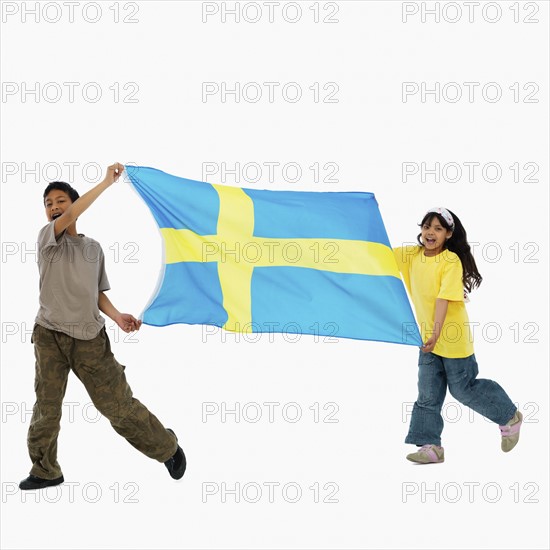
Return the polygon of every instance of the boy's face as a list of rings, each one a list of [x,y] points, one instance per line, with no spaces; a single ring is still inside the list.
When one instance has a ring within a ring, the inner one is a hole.
[[[66,209],[70,206],[72,202],[68,194],[65,191],[54,189],[49,192],[44,201],[46,214],[48,221],[51,221],[63,214]]]

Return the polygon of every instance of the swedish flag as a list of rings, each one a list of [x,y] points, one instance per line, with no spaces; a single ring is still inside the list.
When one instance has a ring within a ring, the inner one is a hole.
[[[254,190],[213,184],[177,177],[149,167],[125,166],[130,182],[145,202],[158,224],[164,243],[163,270],[156,290],[142,315],[144,324],[162,326],[177,323],[216,325],[230,331],[247,333],[274,332],[323,335],[415,345],[422,345],[418,330],[383,223],[374,194],[362,192],[309,192]]]

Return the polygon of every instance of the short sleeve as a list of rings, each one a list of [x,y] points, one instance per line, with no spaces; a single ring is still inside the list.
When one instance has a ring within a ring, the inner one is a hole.
[[[106,291],[111,289],[110,284],[106,273],[105,266],[105,259],[104,254],[102,250],[100,250],[100,259],[98,279],[98,290],[101,292]]]
[[[439,292],[437,298],[453,301],[464,301],[463,279],[462,281],[463,273],[462,264],[458,256],[454,255],[453,257],[445,261],[444,264]]]
[[[410,295],[411,291],[410,271],[412,258],[417,252],[417,247],[414,245],[407,245],[402,247],[397,247],[393,249],[394,255],[398,269],[401,274],[402,279]]]
[[[63,230],[56,240],[55,235],[55,220],[52,220],[40,230],[37,240],[38,249],[44,249],[51,246],[58,246],[61,240],[61,236],[62,236],[66,230]]]
[[[403,265],[403,247],[396,247],[398,248],[393,248],[393,252],[396,260],[399,271],[402,271]]]
[[[399,271],[402,273],[408,272],[409,267],[411,259],[417,252],[417,245],[407,245],[405,246],[393,248],[394,256],[398,266]]]

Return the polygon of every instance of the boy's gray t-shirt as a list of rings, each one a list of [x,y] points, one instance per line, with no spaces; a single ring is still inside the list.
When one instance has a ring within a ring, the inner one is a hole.
[[[72,337],[83,340],[89,340],[96,337],[105,324],[105,320],[100,314],[98,306],[99,292],[109,290],[110,286],[105,269],[105,258],[100,244],[93,239],[81,234],[77,237],[69,235],[64,230],[56,240],[54,232],[55,219],[40,230],[37,242],[38,248],[39,288],[39,309],[35,322],[47,328],[65,333]]]

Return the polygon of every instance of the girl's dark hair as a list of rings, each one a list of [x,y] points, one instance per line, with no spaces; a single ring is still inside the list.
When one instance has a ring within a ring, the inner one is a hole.
[[[54,181],[49,184],[46,188],[43,195],[43,203],[50,192],[55,189],[60,190],[66,192],[69,196],[72,202],[75,202],[79,197],[78,192],[67,183],[59,181]]]
[[[473,288],[477,287],[481,284],[482,278],[477,268],[475,260],[471,252],[471,248],[467,241],[467,236],[466,231],[460,220],[454,213],[447,209],[453,218],[454,222],[454,226],[450,226],[440,213],[432,212],[426,214],[419,225],[421,227],[426,223],[430,224],[433,218],[436,217],[445,229],[452,231],[451,237],[447,239],[443,247],[457,254],[461,261],[463,269],[463,285],[469,294]],[[425,245],[420,241],[421,233],[417,236],[417,240],[422,247]]]

